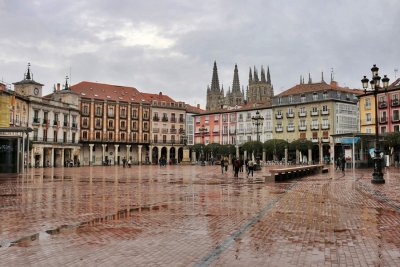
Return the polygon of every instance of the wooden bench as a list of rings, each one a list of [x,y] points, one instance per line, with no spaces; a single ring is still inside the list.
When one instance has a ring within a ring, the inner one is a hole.
[[[293,167],[279,168],[270,169],[269,172],[270,172],[273,179],[277,182],[295,178],[301,178],[305,176],[314,174],[321,173],[324,171],[324,166],[323,164],[319,164],[317,165],[310,165]]]

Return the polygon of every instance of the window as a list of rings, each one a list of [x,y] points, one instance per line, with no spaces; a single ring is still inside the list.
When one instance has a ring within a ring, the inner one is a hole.
[[[366,99],[365,97],[365,109],[370,109],[371,107],[371,100],[368,96]]]
[[[143,118],[146,119],[148,119],[149,115],[149,111],[148,110],[144,110],[143,114]]]
[[[101,132],[99,132],[97,131],[95,135],[96,140],[100,140],[101,138]]]
[[[372,121],[371,113],[366,113],[366,122],[369,123]]]
[[[84,127],[88,127],[88,118],[83,118],[82,125]]]
[[[278,104],[282,104],[282,98],[280,96],[278,99]]]
[[[83,108],[83,114],[85,114],[85,115],[89,114],[89,106],[88,105],[84,105]]]
[[[392,115],[393,121],[399,121],[399,110],[393,110],[393,117]]]
[[[219,121],[219,114],[215,114],[214,117],[214,121]]]
[[[133,119],[137,119],[137,112],[138,112],[136,108],[133,108],[132,111],[132,117]]]
[[[381,127],[381,132],[382,134],[386,133],[386,126],[382,126],[384,127]]]
[[[231,114],[230,117],[230,122],[235,122],[236,121],[236,117],[235,114]]]
[[[306,96],[305,95],[301,95],[301,102],[305,102],[306,100]]]
[[[125,141],[125,138],[126,136],[124,132],[123,131],[120,135],[120,139],[121,141]]]
[[[293,101],[293,96],[291,95],[288,97],[289,103],[292,103]]]
[[[113,140],[113,137],[114,133],[112,132],[108,132],[108,140]]]
[[[209,123],[209,115],[206,115],[205,118],[205,123]]]
[[[39,118],[39,110],[34,110],[34,118],[37,119]]]
[[[327,105],[323,105],[322,110],[323,111],[325,112],[328,111],[328,106]]]
[[[87,140],[88,138],[88,132],[87,131],[83,131],[82,134],[82,139],[83,139]]]
[[[224,114],[222,115],[223,119],[222,118],[223,122],[227,122],[228,121],[228,117],[227,114]]]
[[[97,116],[101,116],[102,114],[102,110],[101,106],[96,106],[96,114]]]
[[[76,135],[76,134],[74,131],[72,134],[72,143],[75,143]]]
[[[137,130],[137,122],[136,121],[132,121],[132,130]]]
[[[156,143],[158,142],[158,135],[156,134],[154,134],[153,138],[153,142]]]
[[[144,122],[143,125],[143,129],[144,131],[148,131],[148,122]]]
[[[121,129],[125,129],[126,127],[126,122],[123,120],[121,120],[120,123],[120,127]]]
[[[399,125],[395,125],[394,128],[394,132],[399,132],[400,128],[400,126]]]
[[[114,128],[114,121],[112,120],[108,120],[108,128]]]
[[[294,108],[290,107],[288,109],[288,114],[293,114],[294,112],[293,113],[293,109]]]
[[[317,93],[313,93],[313,100],[315,100],[313,101],[318,100],[318,94]]]
[[[126,108],[124,107],[125,108],[121,108],[120,111],[120,117],[121,117],[125,118],[126,116]]]
[[[54,131],[53,134],[54,142],[57,142],[57,131]]]
[[[114,107],[110,106],[112,107],[108,107],[108,116],[110,117],[114,117]]]
[[[326,92],[323,92],[323,99],[327,99],[328,97],[328,92],[324,91]]]

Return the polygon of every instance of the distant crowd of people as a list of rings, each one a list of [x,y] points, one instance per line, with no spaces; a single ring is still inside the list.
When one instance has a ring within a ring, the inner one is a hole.
[[[336,160],[336,165],[335,170],[342,170],[343,173],[345,170],[346,160],[344,156],[339,156]]]
[[[253,161],[250,159],[243,160],[242,158],[233,158],[232,160],[232,164],[234,172],[234,177],[238,177],[239,176],[239,172],[243,172],[245,166],[246,175],[248,178],[251,174],[252,178],[254,174],[254,169],[255,165]],[[229,160],[227,156],[226,156],[221,159],[221,172],[223,173],[228,171]]]

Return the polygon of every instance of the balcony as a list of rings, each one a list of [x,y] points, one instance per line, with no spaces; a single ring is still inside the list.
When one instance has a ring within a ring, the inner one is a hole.
[[[114,117],[115,116],[114,112],[110,112],[106,115],[108,115],[108,117]]]
[[[160,131],[160,129],[158,128],[153,128],[152,131],[154,133],[159,133]]]
[[[294,132],[295,128],[294,126],[287,126],[287,132]]]
[[[175,117],[171,117],[170,123],[171,122],[172,123],[176,123],[176,118]]]
[[[102,129],[102,125],[100,124],[96,124],[95,127],[95,129]]]
[[[386,116],[381,116],[379,122],[382,124],[386,124],[388,121]]]
[[[168,122],[168,117],[162,117],[162,122]]]
[[[125,113],[121,113],[120,116],[120,118],[126,118],[127,117],[126,112]]]
[[[114,129],[114,125],[108,125],[107,129],[109,129],[113,130]]]
[[[158,121],[161,119],[157,116],[153,116],[153,121],[159,122]]]
[[[239,134],[243,134],[244,133],[244,129],[238,129],[237,132]]]
[[[314,111],[310,111],[310,115],[313,116],[318,116],[318,111],[316,110],[312,110]]]
[[[313,124],[310,126],[311,130],[319,130],[319,125],[318,124],[314,124],[313,126]]]
[[[386,108],[387,106],[387,102],[385,101],[379,101],[378,105],[380,109],[381,108]]]
[[[399,100],[397,99],[393,99],[391,103],[392,107],[399,106],[400,104]]]
[[[325,130],[330,128],[330,125],[328,124],[321,124],[321,129]]]
[[[89,127],[89,125],[87,124],[82,124],[82,128],[86,128],[85,129]]]
[[[184,118],[179,118],[179,123],[184,123],[185,122]]]
[[[323,137],[322,140],[322,142],[327,143],[331,142],[330,141],[330,138],[328,137]]]
[[[286,116],[288,118],[294,118],[294,114],[292,111],[291,113],[287,113]]]
[[[314,143],[318,143],[319,141],[320,140],[316,137],[317,138],[313,138],[315,137],[311,138],[311,141]]]
[[[78,139],[73,140],[71,139],[65,139],[59,138],[61,139],[55,138],[41,137],[33,136],[35,137],[30,137],[30,141],[36,142],[39,143],[54,143],[62,145],[63,144],[78,144]]]
[[[171,134],[176,134],[177,133],[177,129],[175,128],[171,128],[170,131]]]
[[[299,131],[306,131],[307,130],[307,126],[305,125],[299,125],[301,126],[297,126],[299,127]]]
[[[276,115],[276,119],[282,119],[283,117],[284,116],[280,113],[279,113],[277,114]]]
[[[329,115],[329,109],[325,109],[327,110],[321,110],[321,115]]]
[[[45,120],[44,118],[42,124],[44,125],[48,125],[49,124],[49,120],[45,118]]]
[[[77,123],[75,122],[72,123],[72,128],[75,129],[77,129]]]
[[[279,126],[275,127],[275,132],[283,132],[283,127],[282,126]]]
[[[392,122],[394,123],[398,123],[400,120],[399,116],[395,116],[393,117],[392,118]]]
[[[304,112],[299,111],[301,112],[298,112],[298,116],[301,117],[306,117],[307,115],[307,114],[304,110]]]
[[[236,130],[234,129],[230,129],[229,132],[231,134],[236,134]]]
[[[102,112],[98,112],[94,115],[97,117],[102,117]]]
[[[122,126],[121,124],[120,129],[120,130],[125,131],[127,129],[126,125]]]
[[[58,125],[58,121],[57,120],[53,120],[53,126],[57,126]]]
[[[63,127],[68,127],[68,122],[66,121],[63,122]]]
[[[33,120],[33,124],[40,124],[40,118],[34,117]]]
[[[168,134],[168,129],[163,128],[162,130],[161,128],[161,133],[164,134]]]

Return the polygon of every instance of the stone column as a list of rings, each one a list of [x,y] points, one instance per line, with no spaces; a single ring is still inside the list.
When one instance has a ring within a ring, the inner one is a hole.
[[[308,148],[308,164],[312,164],[312,149],[310,148]]]
[[[142,145],[138,145],[138,164],[141,165],[142,161]]]
[[[194,151],[192,151],[192,162],[196,162],[197,161],[196,156],[196,152]]]
[[[262,160],[265,164],[266,160],[266,151],[263,150],[262,153]]]
[[[149,146],[149,161],[151,165],[152,163],[152,154],[153,146]]]
[[[51,148],[51,158],[50,163],[52,167],[55,167],[54,160],[54,148]]]
[[[114,160],[114,165],[116,165],[118,158],[118,150],[119,146],[120,145],[116,144],[113,146],[115,147]]]
[[[244,159],[247,159],[247,151],[245,149],[244,154]]]
[[[300,152],[297,148],[296,150],[296,165],[299,165],[300,163]]]
[[[285,161],[285,165],[288,165],[288,149],[286,146],[284,152]]]
[[[167,165],[169,163],[170,157],[170,147],[168,146],[166,147],[167,151],[167,160],[166,158],[167,161]]]
[[[102,165],[105,160],[105,149],[107,146],[107,144],[102,144]]]
[[[126,145],[126,159],[129,160],[130,158],[130,151],[131,145]]]
[[[61,149],[61,163],[63,167],[65,167],[64,164],[65,164],[64,153],[65,153],[64,149]]]
[[[92,162],[93,154],[93,148],[94,144],[89,144],[89,166],[93,165],[94,163]],[[64,164],[63,161],[62,164]]]
[[[320,164],[324,164],[324,160],[323,149],[323,143],[320,143],[319,152],[320,150],[319,155],[320,153]]]
[[[239,158],[240,154],[239,153],[239,147],[237,144],[236,149],[236,158]]]

